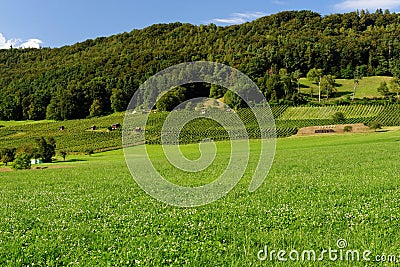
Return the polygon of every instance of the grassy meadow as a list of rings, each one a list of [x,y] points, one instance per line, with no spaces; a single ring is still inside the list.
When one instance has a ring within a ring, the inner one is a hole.
[[[244,176],[237,186],[225,197],[209,205],[193,208],[178,208],[166,205],[150,197],[138,187],[126,166],[122,150],[110,151],[89,156],[81,155],[69,155],[66,162],[59,161],[44,165],[48,169],[7,172],[0,172],[0,218],[0,266],[183,266],[258,266],[287,265],[294,266],[315,265],[314,261],[298,262],[260,261],[256,256],[266,245],[272,250],[318,250],[337,248],[336,243],[341,238],[347,240],[349,249],[368,250],[372,251],[371,258],[382,253],[399,255],[400,242],[398,238],[400,195],[400,168],[398,162],[400,155],[400,128],[393,128],[381,132],[365,134],[351,134],[286,138],[278,140],[275,161],[269,174],[261,188],[252,194],[247,189],[257,162],[258,141],[251,141],[253,154]],[[152,144],[149,149],[154,164],[175,183],[188,185],[206,182],[201,176],[188,182],[187,175],[179,171],[174,172],[158,155],[160,147]],[[226,166],[230,151],[228,142],[218,142],[219,160],[206,169],[206,173],[217,173]],[[377,263],[332,261],[327,258],[321,262],[315,262],[320,266],[363,266]],[[188,157],[195,158],[199,154],[197,145],[184,145],[183,150]]]
[[[359,82],[356,93],[355,97],[360,99],[364,98],[368,98],[381,97],[380,93],[377,90],[381,82],[386,81],[389,85],[389,82],[392,77],[382,76],[373,76],[371,77],[363,77]],[[354,81],[351,79],[336,79],[337,98],[345,97],[347,96],[351,97],[353,93],[354,87]],[[318,85],[312,83],[306,78],[300,78],[301,90],[302,93],[310,95],[312,91],[314,97],[318,99]],[[321,96],[324,98],[324,95]]]

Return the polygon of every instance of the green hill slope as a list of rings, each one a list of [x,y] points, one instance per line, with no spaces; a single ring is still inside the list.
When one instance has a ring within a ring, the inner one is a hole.
[[[55,138],[58,150],[65,149],[71,152],[85,152],[89,150],[100,151],[121,148],[122,144],[122,133],[121,128],[110,132],[108,128],[113,124],[122,124],[124,120],[124,112],[109,116],[96,118],[58,122],[45,121],[33,123],[29,122],[26,124],[5,122],[6,126],[0,128],[0,147],[21,147],[27,145],[35,145],[35,139],[42,136]],[[380,122],[383,126],[400,126],[400,104],[390,105],[361,105],[314,107],[299,107],[275,106],[271,107],[276,123],[278,137],[284,137],[296,134],[298,129],[309,126],[329,125],[333,124],[331,119],[333,114],[340,111],[346,116],[346,123],[368,123],[374,121]],[[189,122],[183,129],[180,135],[180,143],[196,143],[206,138],[210,138],[214,140],[228,140],[229,136],[223,127],[209,120],[200,119]],[[131,115],[134,116],[143,117],[143,125],[134,125],[134,127],[140,127],[146,131],[146,139],[149,144],[160,144],[161,132],[164,121],[169,113],[165,112],[158,112],[150,115],[147,125],[144,125],[144,115]],[[258,125],[248,109],[241,109],[237,113],[244,123],[247,129],[250,138],[259,138],[260,134]],[[95,131],[89,130],[92,125],[98,126]],[[59,127],[64,125],[64,130],[60,132]],[[228,114],[225,116],[236,116],[236,114]],[[0,125],[5,123],[0,121]]]
[[[360,99],[364,98],[368,98],[383,97],[377,90],[380,84],[383,82],[389,83],[392,77],[384,76],[374,76],[370,77],[365,77],[360,80],[357,88],[355,97]],[[332,98],[335,99],[348,97],[352,97],[354,88],[354,83],[353,79],[336,79],[337,96]],[[300,78],[301,87],[301,91],[303,94],[310,95],[312,94],[316,100],[318,96],[318,86],[312,83],[305,78]]]
[[[308,101],[298,96],[291,83],[289,90],[279,75],[280,69],[285,68],[289,74],[299,69],[304,77],[311,68],[322,68],[325,74],[331,74],[338,78],[353,78],[354,69],[359,68],[364,77],[376,75],[398,75],[400,71],[400,41],[396,30],[400,25],[399,15],[394,13],[384,13],[378,10],[376,13],[356,12],[323,16],[310,11],[288,11],[264,17],[252,22],[226,27],[218,27],[212,24],[199,26],[177,23],[154,25],[144,29],[83,42],[74,45],[57,48],[0,50],[0,119],[7,120],[75,119],[88,117],[88,115],[104,115],[114,111],[122,111],[139,85],[156,72],[178,63],[201,60],[220,62],[241,70],[256,82],[269,99],[284,101]],[[360,97],[369,96],[370,92],[360,90]],[[347,85],[343,85],[344,93],[348,93]]]

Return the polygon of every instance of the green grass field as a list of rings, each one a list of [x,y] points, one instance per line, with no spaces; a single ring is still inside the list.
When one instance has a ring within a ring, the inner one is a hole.
[[[225,197],[209,205],[193,208],[177,208],[158,202],[147,195],[138,187],[127,169],[121,150],[99,153],[92,156],[70,155],[68,161],[44,165],[49,169],[7,172],[0,172],[0,218],[0,266],[159,266],[163,265],[220,266],[263,266],[280,265],[278,261],[260,261],[256,256],[267,245],[270,250],[314,250],[319,252],[324,249],[337,248],[336,243],[340,237],[348,241],[348,249],[363,251],[371,250],[371,258],[384,253],[399,255],[400,242],[398,237],[400,197],[400,170],[398,162],[400,155],[400,131],[398,130],[367,134],[353,134],[287,138],[278,140],[276,157],[270,173],[261,188],[252,194],[247,191],[252,171],[257,163],[255,157],[251,157],[247,172],[237,186]],[[149,146],[154,162],[165,175],[170,175],[170,179],[179,184],[197,184],[199,180],[188,180],[182,171],[173,172],[159,155],[160,146]],[[220,142],[220,159],[205,172],[219,172],[229,158],[228,142]],[[378,263],[331,261],[327,258],[322,262],[316,262],[320,266],[371,266]],[[197,145],[186,145],[183,150],[195,158],[198,153]],[[289,260],[281,265],[297,266],[312,265],[315,262],[293,262]],[[257,152],[257,141],[252,141],[253,152]]]
[[[365,77],[360,80],[359,83],[355,97],[361,99],[365,97],[367,98],[382,97],[377,90],[381,82],[385,81],[385,82],[389,83],[391,77],[381,76],[374,76],[372,77]],[[337,87],[336,86],[338,96],[332,99],[335,99],[348,96],[351,97],[353,93],[354,84],[353,80],[349,79],[336,79]],[[318,86],[312,83],[305,78],[300,79],[301,87],[301,92],[310,95],[312,90],[314,98],[318,98]],[[324,96],[321,97],[324,98]]]

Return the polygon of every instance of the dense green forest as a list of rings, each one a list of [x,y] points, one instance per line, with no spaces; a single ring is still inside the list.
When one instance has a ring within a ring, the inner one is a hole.
[[[400,14],[379,10],[373,13],[364,11],[324,16],[310,11],[288,11],[264,17],[248,23],[224,27],[217,26],[213,24],[200,26],[178,23],[154,25],[144,29],[107,37],[103,37],[59,48],[23,49],[0,50],[0,120],[32,119],[37,120],[47,118],[60,120],[100,116],[125,109],[132,95],[145,80],[157,72],[175,64],[192,61],[205,60],[223,63],[242,71],[256,82],[269,101],[288,104],[300,104],[309,101],[306,96],[300,94],[297,89],[296,81],[301,76],[305,77],[311,68],[321,69],[325,75],[331,75],[337,78],[354,78],[355,72],[359,76],[386,75],[400,77]],[[196,95],[209,95],[216,98],[224,96],[224,89],[210,87],[202,92],[195,92]],[[180,101],[190,97],[198,86],[188,88],[181,88],[175,97]]]

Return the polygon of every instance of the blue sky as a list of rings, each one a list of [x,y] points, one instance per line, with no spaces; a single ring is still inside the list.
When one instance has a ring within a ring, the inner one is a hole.
[[[117,0],[113,1],[107,0],[21,0],[11,1],[2,1],[0,11],[0,48],[9,48],[11,44],[15,47],[58,47],[72,44],[91,38],[110,35],[142,28],[157,23],[164,23],[180,21],[199,25],[213,23],[220,25],[227,25],[252,20],[258,17],[286,10],[300,10],[304,9],[316,11],[323,15],[342,12],[353,11],[357,9],[368,9],[373,12],[378,8],[384,9],[388,8],[392,11],[397,11],[400,6],[400,0],[335,0],[331,1],[275,0],[185,0]]]

